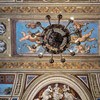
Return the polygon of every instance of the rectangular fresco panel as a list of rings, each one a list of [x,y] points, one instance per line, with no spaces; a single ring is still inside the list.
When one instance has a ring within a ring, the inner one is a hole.
[[[0,96],[4,96],[11,95],[13,84],[15,75],[14,77],[14,75],[10,75],[9,73],[9,75],[5,74],[0,74]]]
[[[42,52],[43,53],[48,54],[45,49],[46,48],[44,48],[40,45],[41,41],[41,37],[38,36],[43,32],[43,28],[44,28],[45,28],[50,25],[49,24],[48,21],[44,20],[18,20],[13,23],[15,26],[15,31],[14,29],[15,36],[15,40],[16,48],[14,52],[16,52],[17,55],[24,55],[33,56]],[[72,34],[76,32],[77,23],[81,26],[80,30],[82,31],[81,34],[82,34],[82,38],[79,40],[82,41],[80,45],[78,47],[76,44],[72,44],[69,48],[69,49],[74,51],[79,54],[83,54],[85,55],[90,54],[88,55],[98,54],[98,28],[99,24],[97,20],[94,21],[90,20],[89,21],[85,20],[77,20],[76,23],[76,25],[72,23],[70,24],[69,25],[67,28],[69,31],[71,35],[72,33],[71,41],[72,43],[78,41],[78,38],[74,35]],[[62,20],[61,23],[62,25],[66,26],[68,23],[68,21],[66,20]],[[42,28],[37,26],[36,23],[37,22],[41,22]],[[68,54],[68,50],[67,49],[62,53],[67,54]],[[52,24],[57,24],[57,21],[52,21]]]
[[[0,95],[11,95],[12,88],[13,84],[0,84]]]

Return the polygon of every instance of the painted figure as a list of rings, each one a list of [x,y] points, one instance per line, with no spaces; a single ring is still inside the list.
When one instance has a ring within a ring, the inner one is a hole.
[[[59,89],[58,84],[55,84],[53,95],[53,99],[56,100],[61,100],[63,98],[63,94],[62,94],[58,91],[60,91],[60,87]]]
[[[82,45],[76,46],[77,51],[75,52],[80,53],[87,53],[88,50],[90,50],[90,46],[86,46],[86,44],[84,44]]]
[[[96,38],[90,38],[91,35],[94,29],[90,29],[92,30],[88,33],[84,35],[76,40],[75,39],[75,43],[80,42],[90,41],[89,42],[96,40]]]
[[[20,40],[20,42],[26,40],[28,40],[32,42],[37,42],[35,43],[41,44],[40,40],[41,34],[40,32],[36,33],[37,34],[31,33],[29,30],[28,34],[27,36],[25,32],[21,32],[23,36]]]
[[[73,21],[74,27],[79,30],[84,26],[85,26],[85,24],[80,22],[77,22]],[[86,25],[87,25],[87,24],[86,23]]]
[[[28,45],[25,46],[29,49],[30,53],[32,53],[36,52],[36,50],[37,46],[33,44],[32,46]]]
[[[80,37],[82,37],[82,32],[81,28],[85,25],[82,23],[80,23],[73,21],[74,28],[76,29],[75,34],[79,36]]]
[[[73,21],[74,28],[76,29],[75,34],[79,36],[80,37],[82,37],[82,27],[86,26],[86,28],[84,31],[86,31],[88,29],[87,25],[90,23],[85,23],[77,22]]]
[[[48,86],[46,90],[42,93],[42,100],[48,100],[53,96],[51,94],[53,91],[51,86]]]

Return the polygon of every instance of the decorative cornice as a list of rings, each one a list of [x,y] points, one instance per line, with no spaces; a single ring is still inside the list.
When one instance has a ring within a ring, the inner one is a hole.
[[[89,62],[85,61],[76,61],[78,62],[73,61],[69,61],[65,63],[56,62],[52,64],[51,64],[47,62],[15,62],[9,61],[11,62],[6,61],[8,62],[0,62],[0,69],[3,69],[1,68],[6,69],[67,69],[78,70],[76,69],[83,70],[98,69],[100,69],[100,62],[98,61],[87,61]]]
[[[40,6],[17,6],[19,7],[15,6],[1,6],[0,9],[0,13],[3,14],[41,14],[50,13],[48,14],[52,13],[50,14],[63,13],[70,13],[68,14],[72,13],[76,14],[74,13],[78,14],[76,13],[83,14],[89,14],[98,13],[99,15],[100,11],[100,5],[97,5],[93,6],[95,5],[90,6],[92,5],[88,5],[80,6],[82,5],[76,6],[69,5],[71,6],[68,5],[64,6],[66,5],[62,6],[56,6],[58,5],[54,6],[42,5],[43,6],[39,5]]]

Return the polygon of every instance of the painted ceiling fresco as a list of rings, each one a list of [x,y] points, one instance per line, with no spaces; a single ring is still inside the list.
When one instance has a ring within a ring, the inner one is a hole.
[[[46,50],[40,45],[39,44],[40,40],[41,42],[41,37],[39,37],[39,33],[40,35],[43,31],[43,29],[39,27],[37,27],[35,23],[38,21],[40,21],[42,25],[44,28],[48,26],[49,24],[46,20],[18,20],[14,22],[15,28],[14,32],[15,34],[15,38],[16,36],[15,40],[16,46],[15,45],[16,50],[15,51],[17,55],[27,55],[31,56],[32,55],[39,54],[41,52],[47,54],[48,54],[48,53],[44,51]],[[77,20],[76,23],[77,21],[80,25],[81,23],[83,24],[81,28],[82,32],[82,34],[81,45],[77,46],[76,47],[74,43],[70,48],[72,50],[79,54],[84,54],[84,55],[88,54],[90,55],[94,54],[98,54],[98,21],[94,21],[90,20],[89,21],[85,20]],[[72,24],[71,23],[68,27],[68,31],[69,29],[70,33],[72,33],[76,31],[76,27]],[[71,39],[72,42],[74,42],[78,40],[79,39],[75,36],[74,35]],[[68,22],[67,20],[63,20],[61,23],[62,25],[66,25]],[[66,54],[69,52],[66,50],[62,53]],[[52,24],[57,23],[56,21],[52,21]]]

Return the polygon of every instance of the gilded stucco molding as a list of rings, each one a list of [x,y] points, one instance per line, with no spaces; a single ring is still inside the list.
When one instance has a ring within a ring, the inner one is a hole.
[[[95,97],[100,97],[100,91],[99,84],[100,84],[99,81],[98,83],[99,79],[98,75],[100,75],[100,73],[91,73],[89,77],[90,79],[90,84],[92,92]]]
[[[15,90],[14,95],[18,95],[20,93],[21,89],[20,90],[21,86],[22,80],[23,75],[21,74],[19,74],[18,77]]]
[[[0,9],[0,13],[3,14],[43,14],[50,13],[48,14],[52,13],[50,14],[63,13],[68,13],[69,14],[73,13],[76,14],[74,13],[78,14],[76,13],[83,14],[89,14],[98,13],[99,15],[100,11],[100,6],[99,5],[93,6],[88,5],[90,6],[86,5],[84,6],[78,5],[80,6],[71,6],[73,5],[67,6],[57,6],[57,4],[54,8],[54,6],[43,5],[41,6],[17,6],[19,7],[15,6],[1,6]]]
[[[89,62],[84,61],[80,61],[74,62],[76,61],[72,62],[71,61],[64,63],[56,62],[52,64],[51,64],[47,62],[0,62],[0,68],[3,69],[1,68],[6,69],[24,69],[22,68],[27,69],[67,69],[78,70],[76,69],[85,70],[96,69],[100,69],[100,66],[99,61],[87,61]]]

